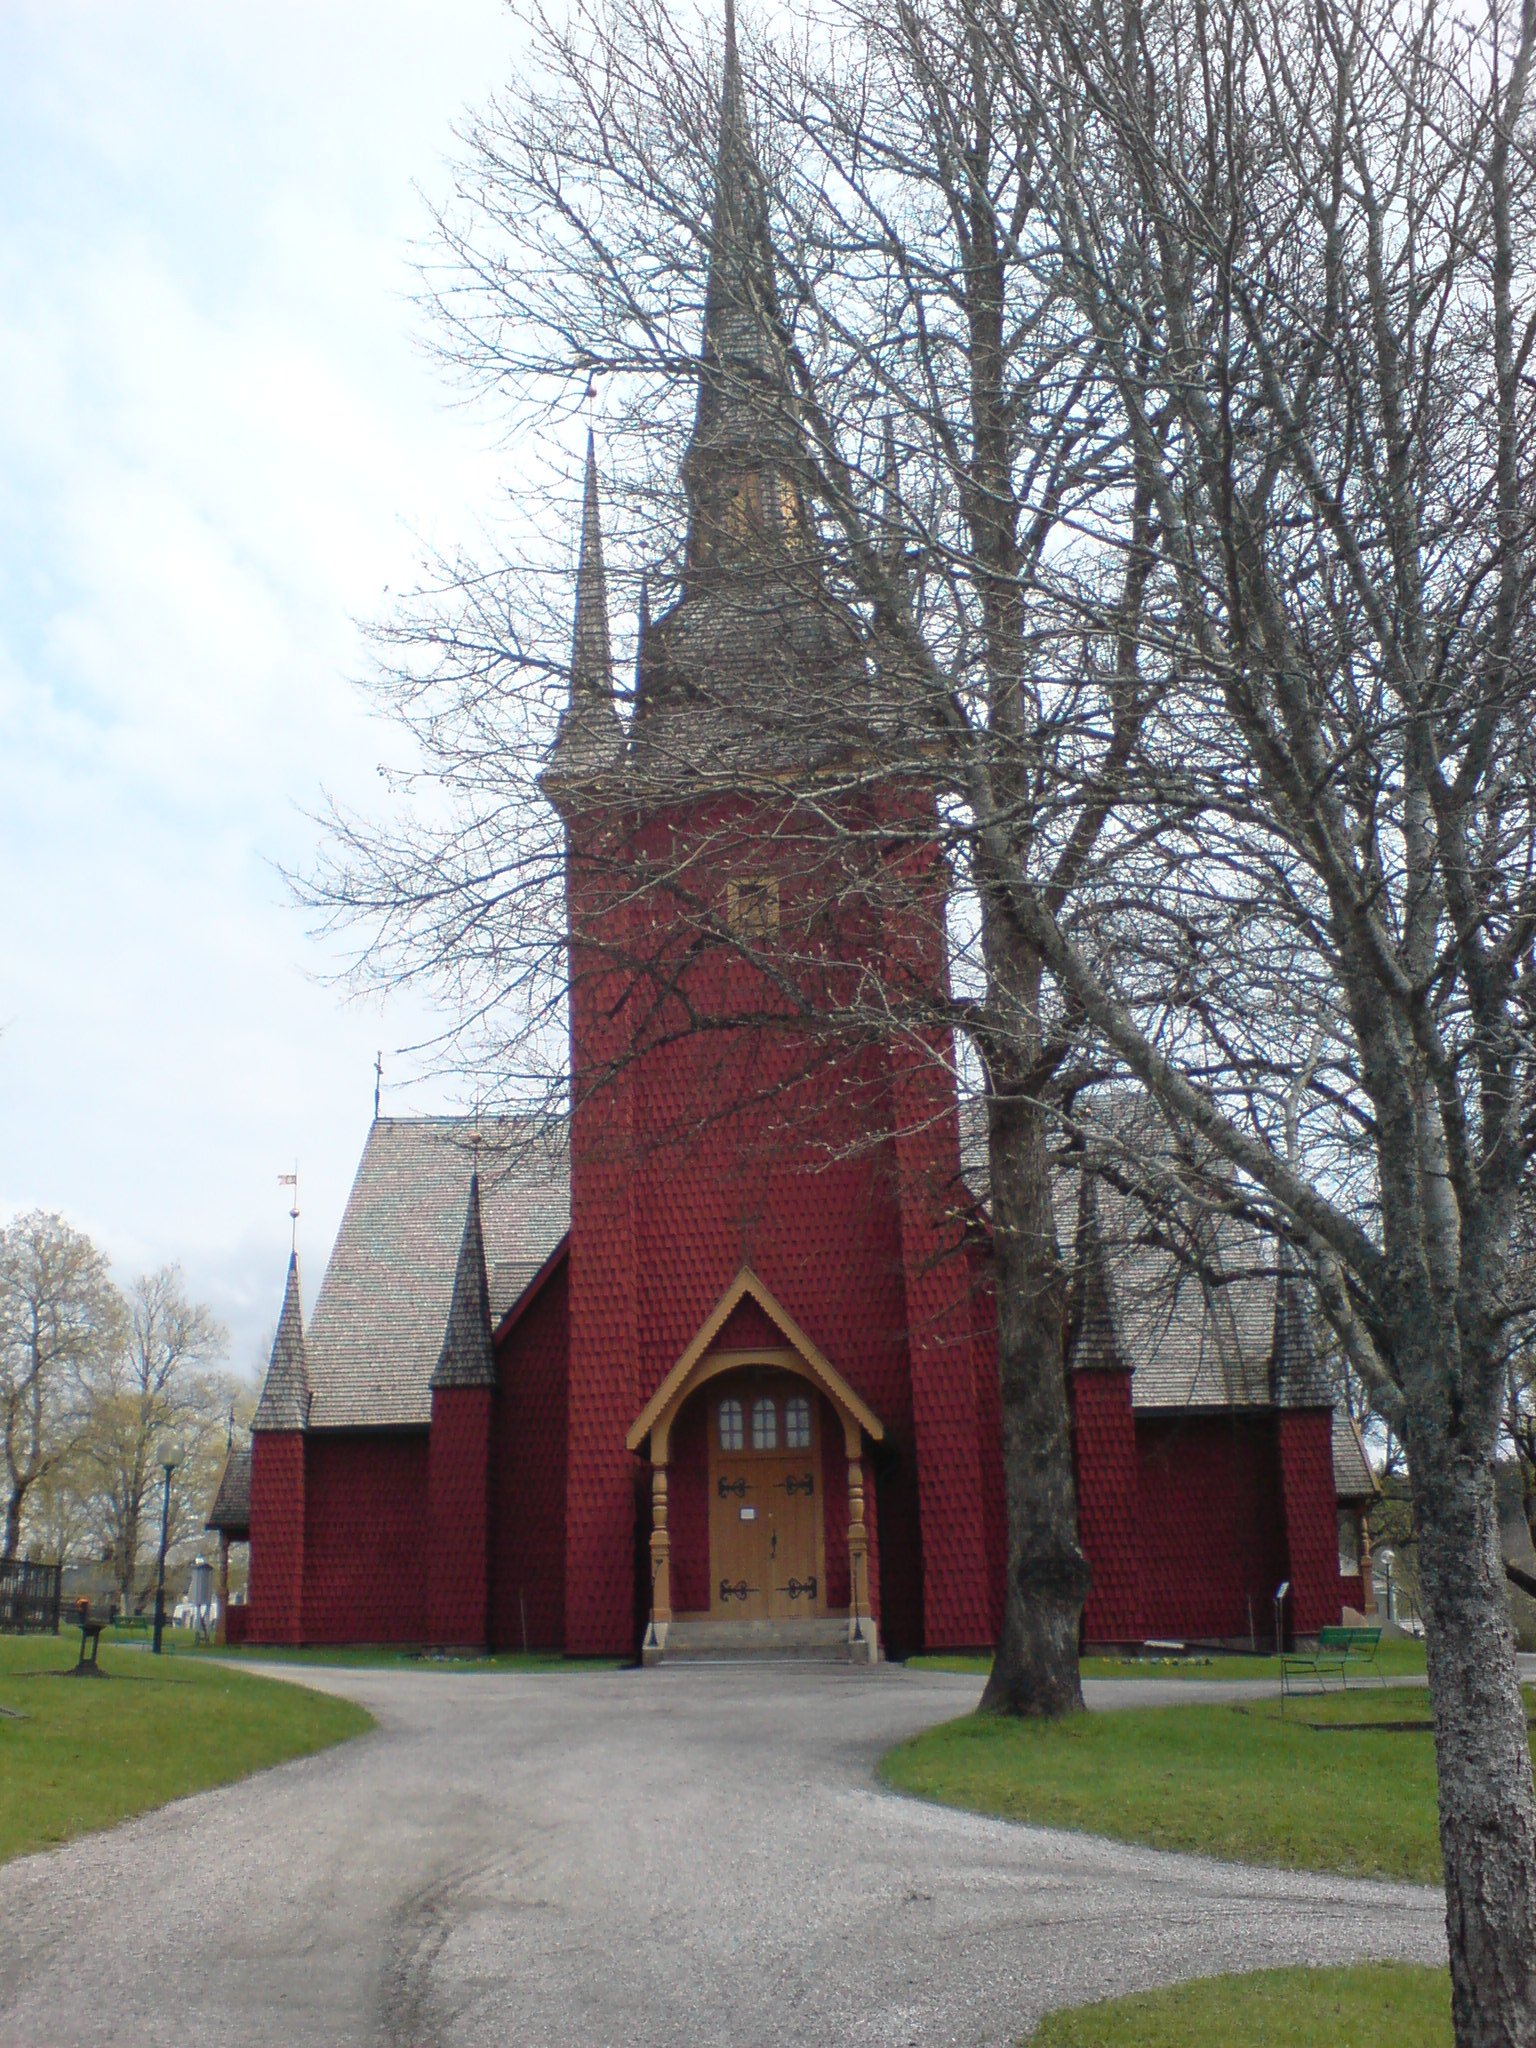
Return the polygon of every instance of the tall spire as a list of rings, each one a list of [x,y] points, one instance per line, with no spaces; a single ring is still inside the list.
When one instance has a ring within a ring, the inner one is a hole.
[[[617,763],[625,740],[614,697],[610,634],[594,436],[589,429],[569,691],[543,780],[555,786],[597,773]]]
[[[265,1382],[251,1426],[253,1431],[299,1431],[307,1426],[311,1399],[307,1365],[297,1251],[291,1252],[284,1297]]]
[[[734,0],[727,0],[719,133],[696,420],[682,469],[691,509],[687,554],[692,567],[751,550],[765,538],[792,539],[805,530],[799,482],[804,460],[795,395],[779,330],[779,308],[763,178],[750,139],[736,36]]]
[[[443,1343],[430,1383],[432,1389],[494,1387],[496,1383],[490,1302],[485,1258],[478,1173],[472,1172],[462,1238]]]

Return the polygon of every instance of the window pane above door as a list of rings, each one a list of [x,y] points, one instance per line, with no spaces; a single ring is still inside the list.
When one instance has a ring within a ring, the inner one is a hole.
[[[752,1403],[752,1446],[754,1450],[775,1450],[778,1446],[778,1423],[775,1403],[770,1398],[760,1397]]]

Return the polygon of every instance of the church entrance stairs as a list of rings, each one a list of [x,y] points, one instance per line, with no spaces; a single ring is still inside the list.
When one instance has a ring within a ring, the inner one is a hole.
[[[868,1661],[870,1625],[864,1622],[864,1642],[850,1642],[848,1616],[783,1619],[718,1620],[707,1616],[679,1616],[672,1619],[659,1660],[669,1664],[777,1660],[844,1663]]]

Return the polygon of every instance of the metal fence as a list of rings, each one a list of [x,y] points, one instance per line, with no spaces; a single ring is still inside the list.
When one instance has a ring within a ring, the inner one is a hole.
[[[60,1623],[62,1566],[0,1561],[0,1632],[18,1633],[33,1632],[58,1633]]]

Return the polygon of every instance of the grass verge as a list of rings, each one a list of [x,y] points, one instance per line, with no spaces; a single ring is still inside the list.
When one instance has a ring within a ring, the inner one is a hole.
[[[1280,1679],[1280,1661],[1277,1657],[1220,1652],[1152,1655],[1133,1657],[1085,1656],[1079,1665],[1084,1679],[1117,1678]],[[1387,1678],[1421,1677],[1426,1671],[1423,1643],[1405,1640],[1382,1644],[1378,1654],[1378,1671]],[[907,1659],[909,1668],[935,1670],[986,1677],[992,1668],[990,1655],[935,1655]]]
[[[224,1669],[187,1655],[156,1659],[139,1649],[102,1646],[100,1679],[69,1678],[79,1639],[69,1632],[55,1637],[0,1637],[0,1861],[49,1847],[194,1792],[202,1791],[362,1733],[374,1724],[362,1707],[303,1688]]]
[[[1237,1861],[1428,1883],[1440,1882],[1435,1766],[1426,1699],[1414,1692],[1391,1688],[1288,1701],[1257,1700],[1237,1705],[1186,1705],[1082,1715],[1057,1723],[969,1717],[932,1728],[889,1752],[879,1768],[895,1790],[1004,1818],[1076,1830]]]
[[[458,1655],[383,1645],[293,1647],[265,1645],[240,1646],[234,1648],[197,1650],[199,1658],[210,1656],[256,1667],[267,1663],[345,1669],[380,1669],[443,1670],[478,1673],[534,1673],[621,1669],[621,1659],[572,1659],[555,1652],[513,1652],[478,1655]]]
[[[1372,1964],[1342,1969],[1290,1969],[1213,1978],[1049,2015],[1028,2039],[1029,2048],[1312,2048],[1326,2042],[1333,2048],[1452,2048],[1448,1972],[1410,1965]]]

